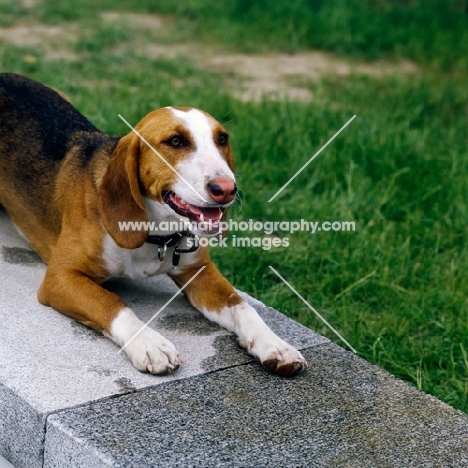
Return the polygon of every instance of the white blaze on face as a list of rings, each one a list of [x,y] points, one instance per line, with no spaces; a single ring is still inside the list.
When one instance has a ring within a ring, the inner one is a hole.
[[[217,177],[226,176],[230,178],[234,181],[235,177],[213,139],[213,132],[214,128],[211,122],[207,116],[198,110],[194,109],[187,112],[170,108],[174,116],[183,123],[186,129],[190,132],[191,138],[195,146],[194,152],[187,158],[177,164],[176,169],[185,180],[208,202],[211,200],[206,189],[207,183]],[[178,180],[171,189],[186,202],[196,205],[203,205],[202,201],[187,185],[184,181]]]

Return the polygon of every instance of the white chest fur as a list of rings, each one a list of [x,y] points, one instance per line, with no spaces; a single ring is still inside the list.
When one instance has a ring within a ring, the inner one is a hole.
[[[106,267],[111,277],[125,277],[135,279],[148,277],[169,272],[176,272],[178,268],[174,268],[172,262],[174,248],[168,248],[163,261],[160,261],[158,257],[158,246],[147,243],[140,248],[129,250],[118,247],[110,236],[106,235],[104,239],[103,252],[102,256]],[[180,266],[184,266],[190,263],[193,258],[193,253],[185,253],[181,255]]]

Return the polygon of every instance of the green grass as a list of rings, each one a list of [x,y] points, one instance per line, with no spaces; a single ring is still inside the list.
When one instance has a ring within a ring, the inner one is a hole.
[[[245,194],[242,212],[236,218],[296,220],[356,220],[356,233],[303,233],[290,235],[291,248],[267,252],[257,249],[214,253],[224,272],[229,270],[235,284],[241,284],[265,301],[332,339],[337,339],[267,268],[271,264],[332,323],[358,350],[360,355],[454,405],[467,411],[468,371],[465,352],[468,346],[468,313],[466,301],[467,282],[465,272],[468,267],[467,233],[466,178],[468,166],[466,105],[468,96],[464,80],[417,79],[410,84],[398,79],[376,82],[362,77],[343,82],[331,81],[314,90],[325,98],[312,106],[264,104],[250,105],[245,115],[231,115],[241,135],[239,171]],[[264,203],[354,112],[359,116],[346,131],[271,204]],[[246,126],[274,128],[275,134],[249,130]],[[249,278],[239,264],[248,266]],[[342,109],[330,112],[335,105]]]
[[[398,58],[409,58],[438,69],[468,68],[468,7],[465,0],[338,0],[334,1],[318,0],[296,0],[288,2],[273,0],[232,0],[226,3],[215,0],[188,0],[180,3],[169,0],[121,0],[117,3],[112,0],[81,0],[77,3],[66,0],[43,0],[31,10],[22,7],[16,2],[5,0],[1,6],[2,12],[0,24],[10,23],[13,18],[33,16],[46,23],[80,22],[87,25],[97,23],[100,11],[117,10],[164,14],[175,18],[175,28],[166,39],[216,43],[251,51],[262,51],[274,49],[292,52],[309,48],[318,48],[350,56],[367,59]]]
[[[274,49],[292,52],[309,48],[319,48],[358,58],[375,59],[394,57],[413,59],[439,69],[451,69],[454,65],[468,69],[468,16],[466,0],[413,0],[403,1],[381,0],[300,0],[288,1],[266,0],[235,0],[223,2],[216,0],[191,0],[180,2],[169,0],[120,0],[117,4],[111,0],[96,2],[89,0],[80,0],[81,8],[77,8],[75,3],[64,0],[43,0],[38,8],[38,16],[45,22],[78,21],[88,22],[102,10],[140,11],[175,16],[177,25],[170,37],[171,39],[217,43],[250,51],[262,51]]]
[[[314,47],[367,58],[379,58],[383,54],[437,62],[442,65],[447,65],[454,61],[460,61],[467,65],[468,17],[465,13],[466,2],[457,0],[408,1],[405,7],[404,2],[365,0],[328,1],[324,0],[299,0],[288,2],[270,0],[219,2],[215,0],[193,0],[189,2],[181,2],[178,8],[180,14],[194,20],[193,38],[201,36],[216,42],[237,43],[251,49],[277,48],[291,50]],[[157,10],[169,13],[173,11],[174,5],[171,0],[158,2]],[[464,53],[461,44],[465,44]]]
[[[213,0],[120,2],[80,0],[71,2],[45,0],[30,11],[13,2],[2,4],[1,25],[9,26],[21,20],[80,27],[82,31],[70,46],[80,60],[46,62],[41,48],[19,48],[0,43],[0,70],[22,73],[55,86],[69,94],[76,106],[100,128],[114,134],[128,131],[116,114],[134,123],[151,109],[167,105],[189,105],[203,108],[225,123],[232,136],[243,203],[230,210],[234,220],[355,220],[357,232],[299,233],[288,235],[290,247],[279,249],[213,249],[213,256],[225,275],[236,285],[344,346],[267,267],[272,265],[338,329],[362,357],[468,413],[468,246],[468,157],[467,18],[465,1],[425,2],[356,1],[340,2],[311,1],[279,2],[267,0],[257,2],[233,1],[222,4]],[[227,94],[220,77],[200,70],[188,60],[148,60],[136,51],[142,42],[172,39],[223,44],[230,50],[297,50],[318,47],[357,59],[414,59],[422,70],[414,77],[330,77],[312,85],[313,103],[274,102],[242,103]],[[119,24],[100,23],[99,10],[118,10],[170,14],[173,24],[165,31],[131,31]],[[270,204],[267,200],[355,113],[358,118],[276,199]]]

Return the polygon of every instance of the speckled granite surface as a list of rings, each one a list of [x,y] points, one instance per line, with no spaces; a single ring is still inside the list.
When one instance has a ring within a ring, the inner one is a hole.
[[[122,354],[117,354],[118,347],[101,335],[38,303],[36,293],[45,272],[45,267],[23,239],[16,232],[4,211],[0,207],[0,454],[19,467],[42,467],[47,418],[52,414],[132,392],[252,362],[252,358],[243,350],[238,347],[232,335],[205,319],[187,303],[184,297],[178,297],[151,325],[173,342],[184,357],[184,364],[174,375],[161,377],[138,372]],[[115,291],[128,302],[142,320],[148,321],[177,290],[173,282],[164,276],[142,281],[119,280],[108,284],[107,288]],[[247,298],[277,333],[300,349],[321,345],[328,341],[252,298]]]
[[[84,466],[91,468],[108,466],[119,467],[360,467],[468,467],[468,416],[424,394],[332,344],[309,349],[304,353],[311,365],[306,372],[293,379],[283,379],[267,374],[257,366],[249,364],[177,382],[51,416],[48,420],[45,453],[45,467]]]
[[[252,298],[246,297],[278,334],[302,350],[310,363],[307,371],[293,379],[283,379],[267,373],[236,345],[234,337],[203,318],[180,296],[152,325],[175,343],[185,358],[185,364],[172,376],[157,377],[139,373],[118,353],[117,347],[97,333],[37,303],[36,292],[46,268],[17,234],[0,208],[0,453],[18,468],[191,467],[468,467],[468,416],[415,389],[338,347]],[[149,319],[176,291],[174,284],[164,276],[139,282],[117,281],[106,286],[125,298],[143,320]]]
[[[11,463],[7,461],[4,457],[0,456],[0,468],[14,468],[12,464],[11,466]]]

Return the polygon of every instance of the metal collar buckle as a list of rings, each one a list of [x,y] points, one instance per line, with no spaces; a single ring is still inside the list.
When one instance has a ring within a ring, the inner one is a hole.
[[[180,254],[185,253],[190,253],[195,251],[199,248],[198,241],[198,237],[189,231],[182,231],[166,236],[148,235],[146,242],[153,244],[158,245],[158,259],[162,262],[165,258],[168,247],[175,247],[173,254],[172,261],[174,267],[178,266],[180,259]],[[191,244],[189,248],[185,249],[180,248],[180,244],[183,237],[191,240]]]

